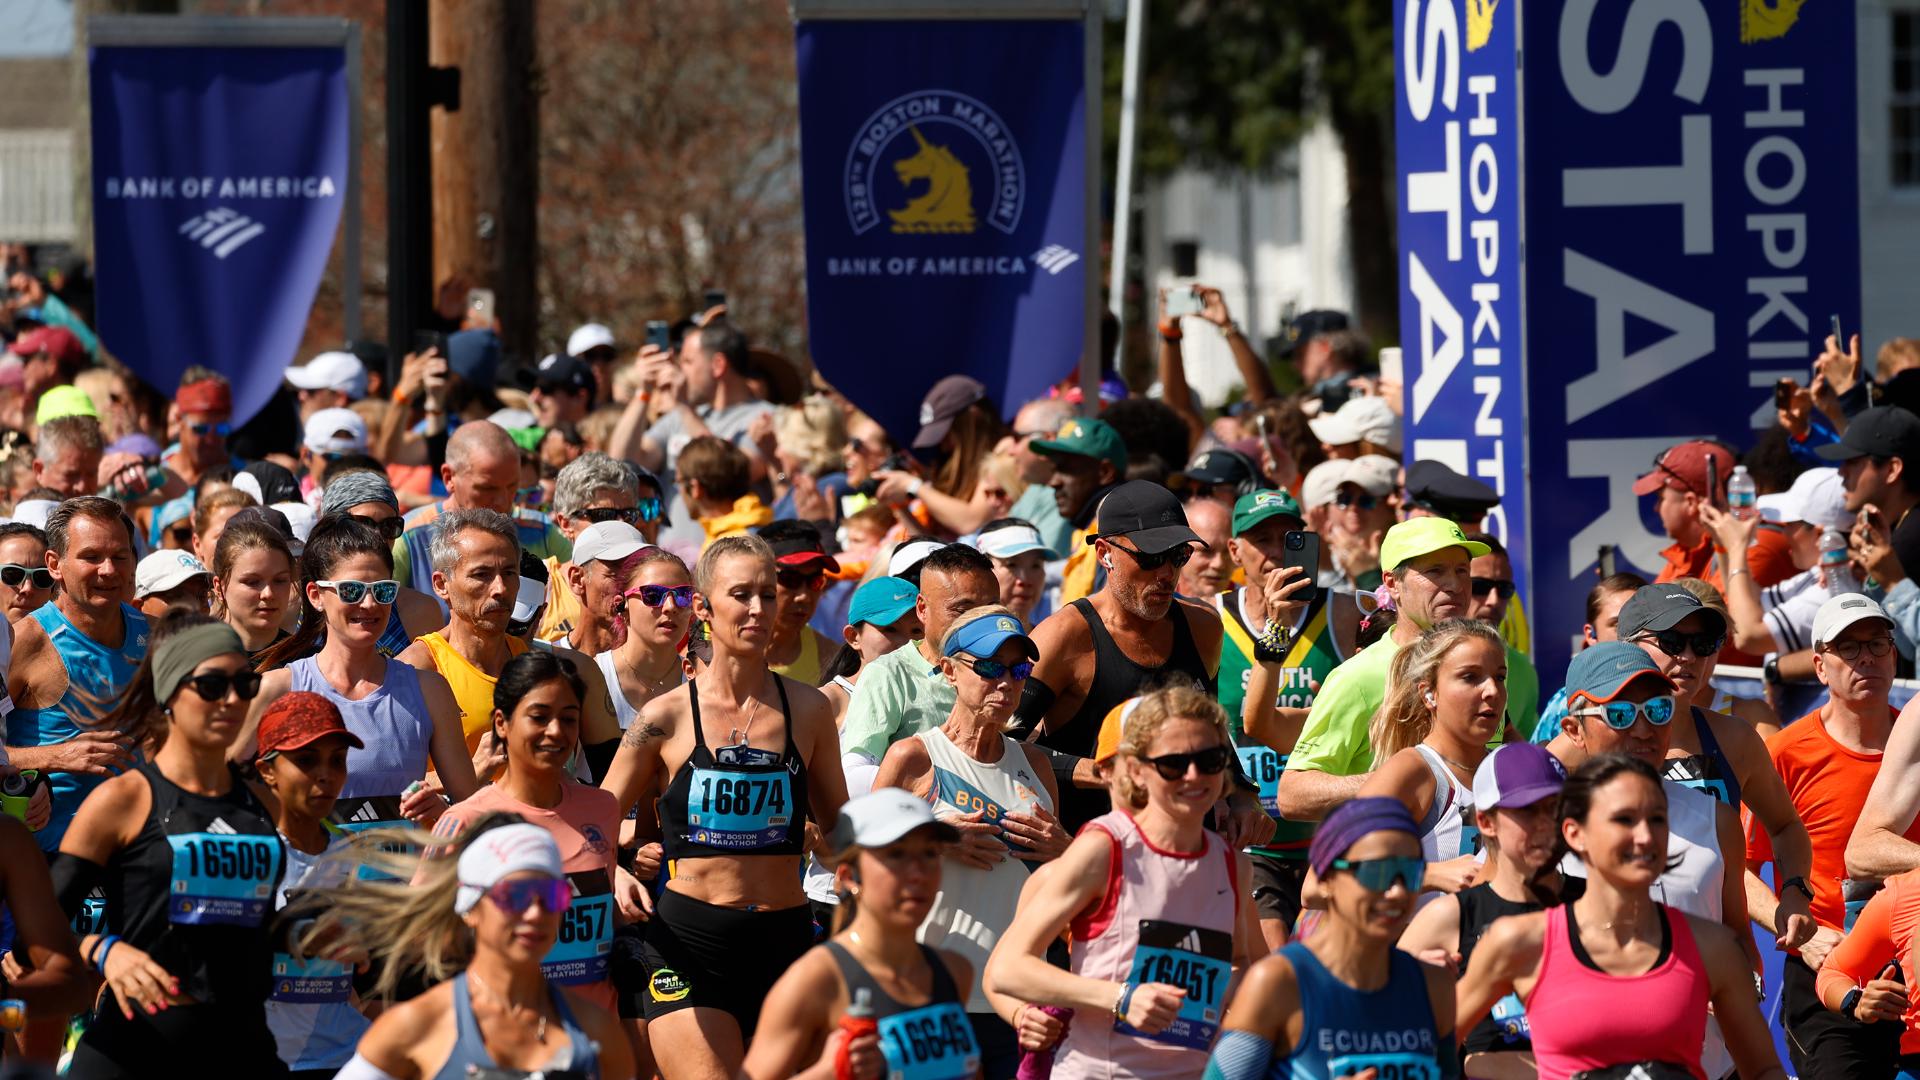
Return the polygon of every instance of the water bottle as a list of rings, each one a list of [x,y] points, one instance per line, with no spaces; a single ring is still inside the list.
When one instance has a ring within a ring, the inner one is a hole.
[[[39,783],[39,773],[35,770],[7,773],[0,781],[0,812],[24,822],[30,806],[34,787]]]
[[[1858,592],[1860,587],[1851,570],[1846,535],[1835,528],[1827,527],[1822,532],[1819,539],[1819,563],[1822,579],[1830,595]]]
[[[151,465],[146,470],[139,484],[110,484],[99,492],[99,496],[117,501],[130,501],[150,492],[157,491],[164,487],[168,481],[168,475],[165,469],[158,465]]]
[[[1754,514],[1757,495],[1756,485],[1744,465],[1738,465],[1727,483],[1727,501],[1729,509],[1738,520],[1747,520]]]
[[[855,989],[851,1003],[838,1024],[847,1037],[841,1043],[835,1054],[835,1080],[853,1080],[854,1073],[850,1057],[850,1045],[853,1040],[865,1035],[877,1033],[878,1026],[870,990],[864,987]]]

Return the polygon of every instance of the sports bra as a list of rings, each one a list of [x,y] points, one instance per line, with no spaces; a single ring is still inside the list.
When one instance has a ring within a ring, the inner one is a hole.
[[[434,1080],[465,1080],[472,1076],[504,1078],[542,1076],[552,1080],[597,1080],[599,1074],[596,1045],[574,1017],[563,992],[548,988],[557,1014],[571,1044],[564,1061],[555,1060],[535,1070],[502,1069],[494,1063],[474,1015],[467,974],[463,972],[453,979],[453,1010],[456,1020],[456,1040],[448,1059],[434,1075]]]
[[[809,820],[807,765],[793,741],[791,712],[781,677],[774,676],[784,728],[784,750],[779,753],[752,747],[723,746],[717,754],[706,744],[695,682],[688,683],[691,720],[697,743],[693,752],[673,777],[659,805],[664,857],[671,860],[693,857],[734,856],[800,856],[804,850],[805,823]]]
[[[1684,757],[1667,759],[1663,764],[1662,777],[1703,792],[1736,809],[1742,805],[1742,789],[1735,769],[1718,742],[1705,713],[1700,707],[1693,706],[1692,716],[1702,752]]]
[[[880,1047],[887,1061],[886,1075],[904,1080],[969,1080],[979,1074],[980,1055],[964,1006],[964,1000],[939,952],[922,945],[921,951],[931,969],[931,985],[928,1003],[918,1006],[905,1005],[887,993],[857,959],[840,942],[828,941],[824,945],[841,973],[851,1003],[866,994],[877,1022]]]

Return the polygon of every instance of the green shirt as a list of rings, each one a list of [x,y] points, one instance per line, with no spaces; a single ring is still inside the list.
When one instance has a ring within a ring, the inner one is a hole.
[[[841,735],[842,754],[860,754],[878,763],[892,743],[941,725],[950,716],[956,701],[956,689],[920,652],[916,643],[910,642],[865,666],[859,673]]]

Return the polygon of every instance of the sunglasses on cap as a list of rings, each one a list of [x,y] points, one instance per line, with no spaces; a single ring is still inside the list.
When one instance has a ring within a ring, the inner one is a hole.
[[[1141,757],[1143,761],[1153,766],[1163,779],[1175,782],[1185,777],[1190,767],[1197,769],[1203,775],[1217,775],[1226,769],[1232,752],[1226,746],[1217,746],[1194,752],[1166,754],[1155,757]]]
[[[1515,590],[1515,583],[1510,579],[1503,579],[1475,577],[1471,579],[1471,594],[1476,597],[1484,597],[1497,590],[1501,595],[1512,596]]]
[[[1689,634],[1670,629],[1663,631],[1648,631],[1637,637],[1635,641],[1652,641],[1661,652],[1669,656],[1679,657],[1689,648],[1695,657],[1707,658],[1717,656],[1725,640],[1725,634],[1708,631],[1699,631]]]
[[[537,901],[544,913],[553,914],[566,912],[571,905],[572,891],[568,881],[559,878],[540,877],[499,881],[483,894],[500,910],[512,916],[521,916]]]
[[[656,585],[644,585],[624,592],[622,599],[638,597],[645,606],[652,608],[659,608],[670,598],[679,609],[685,610],[692,606],[695,590],[691,585],[668,587]]]
[[[0,564],[0,583],[12,588],[19,588],[25,582],[31,583],[32,587],[38,589],[51,589],[54,583],[50,569],[43,567],[30,567],[18,564]]]
[[[371,590],[375,604],[390,605],[395,601],[400,582],[389,579],[370,582],[352,580],[317,580],[312,583],[316,586],[334,591],[343,603],[351,605],[360,603]]]
[[[1633,727],[1638,717],[1643,716],[1654,726],[1665,726],[1671,722],[1677,705],[1672,695],[1662,695],[1641,703],[1617,701],[1570,710],[1570,715],[1580,716],[1600,714],[1609,727],[1623,732]]]
[[[1350,872],[1362,887],[1373,893],[1386,893],[1397,880],[1410,892],[1419,892],[1426,864],[1424,857],[1417,856],[1386,856],[1364,860],[1334,859],[1330,865],[1333,870]]]
[[[258,693],[262,683],[262,675],[249,669],[233,673],[204,673],[185,679],[183,685],[190,686],[201,699],[208,702],[216,702],[225,698],[230,691],[241,700],[252,700]]]
[[[189,423],[188,428],[196,435],[203,436],[211,434],[225,437],[231,434],[232,429],[230,424],[226,422],[212,423]]]
[[[352,514],[347,516],[353,520],[363,523],[375,529],[390,543],[398,539],[405,529],[403,518],[397,516],[378,520],[362,515]]]
[[[1017,681],[1023,681],[1030,676],[1035,665],[1030,661],[1022,661],[1010,665],[990,658],[975,658],[955,657],[984,679],[997,679],[1008,676]]]
[[[817,570],[809,572],[796,570],[781,569],[776,572],[777,585],[792,590],[818,590],[823,588],[826,582],[826,574],[824,570]]]
[[[1156,571],[1170,565],[1176,569],[1184,567],[1193,557],[1193,548],[1187,543],[1157,554],[1147,554],[1131,548],[1115,544],[1109,539],[1109,544],[1113,549],[1127,554],[1142,571]]]
[[[584,509],[579,515],[591,523],[596,524],[611,521],[618,521],[637,526],[641,521],[650,522],[659,519],[663,503],[658,497],[640,498],[634,507],[628,508],[603,507]]]
[[[1334,499],[1335,505],[1342,508],[1357,508],[1363,511],[1369,511],[1375,509],[1379,504],[1380,498],[1371,494],[1342,491],[1337,493]]]

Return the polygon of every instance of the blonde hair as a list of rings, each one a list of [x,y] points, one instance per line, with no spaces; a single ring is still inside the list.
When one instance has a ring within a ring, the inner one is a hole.
[[[1181,682],[1144,695],[1124,720],[1118,750],[1118,756],[1142,759],[1167,722],[1174,719],[1194,719],[1213,726],[1223,746],[1231,748],[1232,744],[1225,711],[1218,701],[1190,683]],[[1121,767],[1114,769],[1113,785],[1116,804],[1139,810],[1148,805],[1148,791],[1134,785],[1128,769]]]
[[[982,481],[993,483],[1003,490],[1009,503],[1019,500],[1029,486],[1022,477],[1019,464],[1012,455],[996,452],[987,457],[981,467]]]
[[[588,449],[604,452],[611,441],[612,434],[625,409],[615,406],[603,406],[594,410],[574,425]]]
[[[967,610],[954,620],[938,645],[940,652],[944,657],[950,644],[959,630],[975,620],[991,616],[1005,616],[1019,621],[1019,617],[1008,607],[998,604],[978,606]]]
[[[1672,583],[1691,593],[1705,607],[1719,614],[1725,625],[1731,627],[1733,623],[1728,606],[1722,593],[1712,584],[1699,578],[1688,577],[1677,579]]]
[[[1375,769],[1385,764],[1395,753],[1422,742],[1432,730],[1433,712],[1425,697],[1435,689],[1439,665],[1456,646],[1475,639],[1501,647],[1504,654],[1504,641],[1494,627],[1478,621],[1458,618],[1440,621],[1394,655],[1387,681],[1387,695],[1371,722],[1369,731]]]
[[[322,860],[336,865],[342,885],[306,891],[288,905],[292,918],[311,918],[313,922],[297,943],[300,951],[364,948],[375,962],[378,975],[372,992],[391,1002],[404,979],[417,972],[435,984],[463,971],[474,953],[474,937],[463,916],[455,910],[459,856],[486,830],[525,821],[518,813],[489,813],[470,823],[458,837],[449,838],[406,827],[372,829],[354,834],[350,842],[329,852]]]
[[[723,560],[737,555],[755,558],[771,566],[776,565],[775,555],[766,541],[755,535],[746,534],[719,538],[713,541],[704,549],[694,569],[693,577],[696,590],[705,596],[711,593],[719,565]]]
[[[848,439],[846,419],[840,408],[825,395],[815,394],[804,398],[796,405],[779,407],[776,412],[775,429],[780,446],[797,457],[801,469],[815,476],[825,475],[842,468],[843,451]]]

